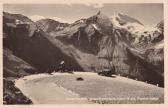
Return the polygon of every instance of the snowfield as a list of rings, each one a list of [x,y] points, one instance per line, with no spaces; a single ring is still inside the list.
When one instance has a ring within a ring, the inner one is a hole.
[[[15,85],[27,96],[32,100],[34,104],[92,104],[97,103],[101,104],[132,103],[163,103],[164,92],[163,94],[164,89],[156,86],[154,85],[148,84],[143,82],[130,79],[119,76],[108,77],[100,76],[95,73],[87,72],[74,72],[74,74],[62,73],[53,73],[53,75],[44,74],[32,75],[19,79],[15,81]],[[79,77],[81,77],[85,80],[81,81],[78,81],[75,79]]]

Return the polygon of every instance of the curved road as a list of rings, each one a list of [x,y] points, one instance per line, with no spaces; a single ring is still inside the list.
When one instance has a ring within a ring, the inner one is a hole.
[[[16,81],[16,86],[27,96],[32,100],[34,104],[80,104],[101,103],[154,103],[163,103],[164,91],[164,89],[150,84],[147,84],[143,82],[137,81],[119,76],[111,77],[98,76],[97,74],[88,72],[84,73],[78,72],[80,73],[70,74],[66,74],[56,73],[53,75],[42,74],[36,75],[27,76],[21,79],[17,80]],[[85,80],[81,81],[76,81],[77,77],[81,77]]]

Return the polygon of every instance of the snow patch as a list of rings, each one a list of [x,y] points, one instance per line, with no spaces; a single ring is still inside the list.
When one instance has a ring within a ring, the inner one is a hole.
[[[94,28],[94,29],[98,30],[98,26],[97,28],[96,24],[92,24],[92,25]]]
[[[160,42],[162,43],[155,45],[155,48],[158,49],[162,49],[164,46],[164,42]]]

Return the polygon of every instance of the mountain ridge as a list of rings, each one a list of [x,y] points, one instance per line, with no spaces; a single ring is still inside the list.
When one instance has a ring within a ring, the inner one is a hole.
[[[57,31],[61,30],[65,27],[69,25],[68,23],[62,23],[58,21],[51,19],[45,18],[47,19],[42,19],[35,22],[37,26],[45,32],[49,33],[49,32],[53,31]]]

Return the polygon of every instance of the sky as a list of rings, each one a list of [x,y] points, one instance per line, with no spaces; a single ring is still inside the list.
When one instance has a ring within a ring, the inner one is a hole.
[[[35,21],[40,19],[47,18],[51,18],[60,21],[65,22],[69,22],[69,23],[73,22],[82,18],[87,18],[94,15],[99,11],[100,11],[110,17],[114,15],[114,14],[121,13],[125,14],[131,17],[135,18],[141,22],[145,25],[155,25],[161,21],[162,19],[163,21],[163,4],[156,3],[136,4],[105,4],[100,3],[96,4],[4,4],[3,6],[3,10],[6,12],[20,14],[27,16]]]

